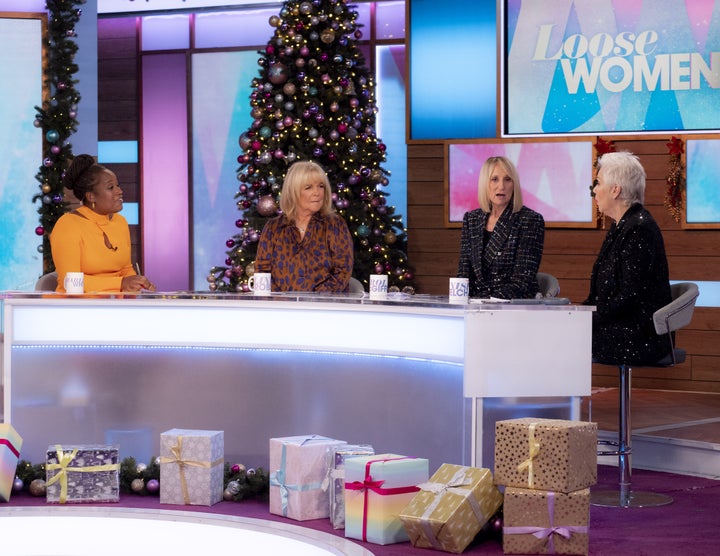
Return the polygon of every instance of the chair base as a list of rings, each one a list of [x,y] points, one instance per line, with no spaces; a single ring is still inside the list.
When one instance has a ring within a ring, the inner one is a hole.
[[[599,490],[595,491],[591,491],[590,502],[592,505],[606,507],[625,507],[636,508],[655,507],[667,505],[673,503],[673,498],[663,494],[650,492],[634,491],[623,492],[620,490]]]

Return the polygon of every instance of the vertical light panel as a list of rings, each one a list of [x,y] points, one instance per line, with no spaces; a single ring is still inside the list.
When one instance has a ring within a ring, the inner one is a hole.
[[[186,89],[187,69],[185,54],[143,55],[142,64],[142,216],[144,273],[149,276],[161,291],[189,290],[190,263],[189,256],[188,160],[187,97]]]
[[[0,51],[4,53],[0,58],[0,81],[7,85],[0,90],[0,119],[2,126],[0,137],[0,149],[4,155],[0,160],[0,266],[0,290],[31,290],[42,271],[42,256],[35,247],[42,245],[42,237],[35,235],[35,229],[39,226],[38,205],[31,202],[32,195],[41,191],[35,176],[42,158],[42,132],[33,125],[36,112],[33,107],[42,103],[42,27],[40,19],[26,18],[1,18],[0,23]]]

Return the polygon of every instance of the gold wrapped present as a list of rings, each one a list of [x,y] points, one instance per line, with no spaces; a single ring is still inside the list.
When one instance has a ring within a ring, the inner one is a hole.
[[[505,554],[558,554],[587,555],[589,546],[590,492],[588,488],[568,493],[507,487],[504,494],[503,517],[503,550]]]
[[[570,492],[594,485],[597,481],[597,424],[590,422],[533,418],[520,418],[496,422],[494,481],[496,485],[501,485],[560,492]]]
[[[502,504],[503,496],[494,485],[491,471],[487,469],[460,466],[445,463],[435,472],[428,482],[418,485],[420,490],[399,515],[413,546],[421,548],[431,548],[453,553],[463,552],[490,518],[495,514]]]

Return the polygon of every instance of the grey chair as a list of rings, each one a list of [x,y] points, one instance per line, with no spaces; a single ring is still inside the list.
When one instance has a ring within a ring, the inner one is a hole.
[[[35,288],[36,291],[55,291],[57,287],[58,281],[58,276],[57,272],[53,271],[40,276],[36,283]]]
[[[538,293],[544,297],[557,297],[560,292],[560,286],[556,277],[547,273],[537,272],[537,278],[539,289]]]
[[[365,290],[361,282],[357,279],[353,277],[351,277],[349,283],[349,292],[352,293],[365,293]]]
[[[631,365],[619,362],[619,388],[618,441],[601,441],[600,445],[608,445],[617,449],[611,450],[599,450],[597,455],[610,456],[618,456],[619,478],[619,490],[592,490],[591,495],[591,503],[598,506],[615,507],[650,507],[666,505],[672,502],[672,497],[660,493],[631,491],[631,470],[632,443],[631,412]],[[699,292],[698,285],[690,282],[671,284],[672,302],[654,312],[653,320],[656,333],[660,335],[667,334],[669,338],[670,353],[650,367],[669,367],[685,361],[687,352],[675,345],[675,331],[687,326],[691,321]]]

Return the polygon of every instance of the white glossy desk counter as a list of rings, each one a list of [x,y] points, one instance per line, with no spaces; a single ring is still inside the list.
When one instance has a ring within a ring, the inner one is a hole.
[[[580,396],[590,395],[590,358],[591,308],[574,306],[486,304],[450,305],[444,297],[392,295],[388,301],[373,301],[359,295],[278,294],[268,298],[239,295],[180,293],[99,297],[4,293],[3,416],[24,438],[22,458],[40,462],[48,445],[58,443],[120,443],[121,457],[132,455],[141,462],[157,454],[160,432],[172,428],[225,430],[226,460],[266,466],[269,437],[320,433],[352,443],[371,443],[376,450],[430,458],[432,470],[444,462],[490,466],[494,419],[525,415],[577,418]]]

